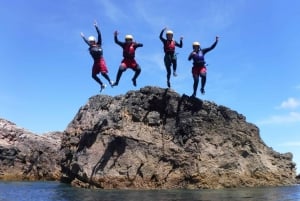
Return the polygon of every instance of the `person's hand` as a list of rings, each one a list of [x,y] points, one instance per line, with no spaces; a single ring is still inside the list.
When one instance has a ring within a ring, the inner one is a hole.
[[[114,36],[117,36],[119,33],[120,32],[116,31],[114,32]]]
[[[84,34],[82,32],[80,33],[81,37],[84,37]]]
[[[180,40],[183,40],[183,36],[182,37],[181,35]]]
[[[95,20],[94,22],[94,26],[97,26],[97,21]]]
[[[220,40],[219,39],[219,36],[216,36],[216,41]]]

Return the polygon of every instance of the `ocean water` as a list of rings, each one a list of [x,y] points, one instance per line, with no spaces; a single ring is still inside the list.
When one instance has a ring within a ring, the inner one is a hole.
[[[0,201],[245,201],[300,201],[300,185],[284,187],[274,187],[252,188],[229,189],[217,190],[139,190],[95,190],[75,188],[68,185],[57,182],[0,182]]]

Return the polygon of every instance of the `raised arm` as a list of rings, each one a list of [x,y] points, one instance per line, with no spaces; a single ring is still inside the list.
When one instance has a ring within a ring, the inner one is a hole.
[[[181,35],[180,40],[180,42],[179,43],[175,41],[175,45],[178,47],[182,48],[183,46],[183,37]]]
[[[115,31],[114,34],[114,39],[115,43],[121,46],[122,48],[124,44],[120,41],[118,39],[118,33],[119,35],[118,31]]]
[[[98,37],[97,44],[101,46],[102,44],[102,40],[101,33],[97,25],[95,25],[95,26],[97,33]]]
[[[159,37],[162,42],[166,41],[165,40],[163,37],[163,34],[164,32],[167,28],[165,26],[165,28],[161,30]]]
[[[82,38],[87,45],[91,45],[90,44],[86,38],[85,37],[83,33],[81,31],[81,34],[80,34]]]
[[[97,21],[95,19],[94,24],[95,28],[97,32],[98,40],[97,39],[97,44],[101,46],[102,44],[102,40],[101,33],[98,27]]]
[[[210,51],[215,48],[218,42],[219,38],[220,37],[216,36],[215,42],[209,47],[202,50],[203,51],[203,55],[204,54]]]

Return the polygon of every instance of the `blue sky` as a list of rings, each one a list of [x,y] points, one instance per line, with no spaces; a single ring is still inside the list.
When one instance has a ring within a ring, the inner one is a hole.
[[[118,86],[113,88],[108,87],[101,93],[114,96],[149,85],[166,88],[166,73],[163,63],[163,52],[159,34],[164,27],[172,29],[176,40],[183,36],[183,48],[177,48],[178,56],[178,77],[171,77],[172,88],[180,94],[192,94],[191,62],[187,60],[193,41],[199,41],[202,47],[209,47],[214,41],[216,35],[220,37],[217,47],[206,55],[208,66],[208,77],[205,96],[198,93],[198,97],[231,108],[246,116],[248,122],[256,124],[260,129],[260,135],[267,145],[282,153],[292,152],[296,163],[300,166],[300,50],[300,25],[300,2],[296,0],[281,1],[277,0],[232,0],[192,1],[194,0],[176,1],[154,0],[150,1],[138,0],[127,1],[113,0],[93,0],[85,1],[75,0],[53,1],[27,0],[13,0],[0,2],[0,106],[0,117],[11,121],[35,133],[44,133],[50,131],[63,131],[82,105],[87,104],[88,98],[99,93],[99,86],[91,77],[92,60],[87,50],[87,46],[80,37],[80,31],[87,36],[96,34],[93,23],[96,19],[102,33],[104,56],[109,69],[109,75],[114,81],[121,59],[122,49],[113,42],[113,32],[118,29],[120,41],[127,34],[132,34],[137,42],[141,42],[145,46],[136,50],[136,59],[143,70],[137,81],[138,87],[133,87],[131,80],[133,72],[129,70],[124,73]]]

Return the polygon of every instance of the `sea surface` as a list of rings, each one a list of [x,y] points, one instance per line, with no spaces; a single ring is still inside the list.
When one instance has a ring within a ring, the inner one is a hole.
[[[300,201],[300,185],[283,187],[244,188],[235,189],[213,190],[94,190],[77,188],[71,187],[68,185],[57,182],[0,182],[0,201],[244,201]]]

